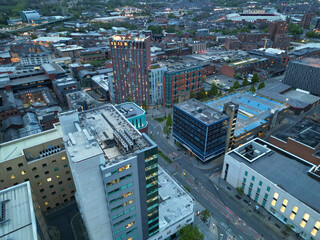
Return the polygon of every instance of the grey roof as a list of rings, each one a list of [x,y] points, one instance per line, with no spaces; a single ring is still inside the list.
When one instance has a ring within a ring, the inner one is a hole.
[[[115,106],[117,110],[119,110],[120,113],[127,118],[130,118],[138,116],[143,115],[145,111],[135,104],[136,103],[130,102],[125,102],[127,103],[120,104]]]
[[[7,130],[9,128],[14,126],[18,126],[22,127],[23,125],[22,119],[21,116],[12,116],[2,121],[2,127],[3,131]]]
[[[289,127],[282,130],[272,135],[279,139],[285,141],[287,141],[289,137],[308,146],[312,148],[316,148],[316,146],[320,144],[320,123],[318,122],[313,121],[310,119],[306,119],[302,121],[293,125],[289,125]]]
[[[177,104],[174,104],[174,106],[180,109],[207,125],[209,125],[221,120],[228,118],[228,116],[220,113],[220,112],[197,100],[195,99],[191,99]]]
[[[278,84],[271,85],[261,89],[257,91],[258,94],[280,101],[289,105],[294,108],[298,108],[303,109],[311,104],[312,104],[320,100],[320,97],[314,96],[314,95],[301,92],[291,89],[292,87],[286,84],[282,83],[276,83]]]
[[[11,58],[11,56],[10,52],[4,51],[0,51],[0,58]]]
[[[36,221],[35,214],[33,208],[33,204],[30,185],[29,182],[26,182],[0,191],[0,202],[8,200],[5,204],[4,202],[5,218],[11,221],[1,224],[0,231],[0,235],[5,237],[0,239],[10,239],[33,240],[37,240]]]
[[[235,152],[236,149],[227,154],[238,161],[243,163],[269,180],[281,188],[294,197],[307,205],[319,213],[320,213],[320,180],[312,177],[308,174],[309,170],[313,167],[313,165],[287,152],[259,139],[255,139],[253,140],[261,145],[265,145],[272,151],[258,158],[254,161],[250,162]]]

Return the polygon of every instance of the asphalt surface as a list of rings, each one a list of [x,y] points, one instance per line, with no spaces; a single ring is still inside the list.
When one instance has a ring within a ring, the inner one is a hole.
[[[222,168],[223,156],[216,160],[204,164],[198,161],[195,157],[191,156],[184,150],[178,151],[176,146],[169,143],[173,141],[171,135],[168,140],[163,134],[163,125],[152,119],[152,116],[156,117],[160,117],[164,116],[164,109],[159,110],[150,110],[146,117],[149,124],[149,134],[152,134],[154,140],[157,144],[159,149],[165,154],[171,158],[174,162],[170,164],[161,158],[159,158],[159,164],[164,168],[183,186],[189,186],[191,195],[203,206],[210,211],[218,228],[219,240],[227,239],[240,239],[244,240],[257,239],[266,239],[270,240],[281,239],[283,238],[275,232],[271,230],[266,226],[255,216],[239,206],[237,202],[212,182],[209,178],[221,172]],[[165,114],[170,113],[167,109]]]

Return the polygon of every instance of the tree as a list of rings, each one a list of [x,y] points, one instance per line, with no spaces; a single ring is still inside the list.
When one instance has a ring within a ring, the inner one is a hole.
[[[173,125],[173,121],[172,118],[171,113],[169,113],[167,118],[166,125],[167,126],[171,127]]]
[[[204,239],[204,235],[198,231],[200,230],[198,228],[196,225],[192,225],[190,224],[181,228],[178,233],[179,235],[179,239],[182,240],[202,240]]]
[[[169,126],[165,126],[163,132],[164,134],[168,135],[172,132],[171,131]]]
[[[254,88],[253,84],[249,90],[250,92],[255,93],[256,91],[255,86]]]
[[[215,83],[213,83],[211,84],[211,88],[208,92],[208,96],[210,97],[213,97],[217,95],[218,93],[218,89]]]
[[[289,23],[288,28],[288,32],[293,35],[296,36],[298,36],[302,34],[303,33],[303,29],[297,24],[291,23]]]
[[[236,73],[234,77],[237,79],[241,79],[242,75],[241,77],[241,73]]]
[[[190,92],[190,99],[194,98],[194,94],[192,90]]]
[[[37,39],[37,36],[35,34],[31,34],[30,37],[32,40],[35,39]]]
[[[245,77],[243,82],[242,85],[243,86],[248,86],[249,85],[249,81],[248,81],[247,77]]]
[[[146,114],[148,110],[148,106],[146,102],[146,101],[143,101],[143,106],[142,107],[146,112]]]
[[[169,15],[168,13],[168,18],[171,19],[176,18],[175,14],[171,13]]]
[[[211,215],[209,211],[210,210],[204,209],[206,210],[202,210],[200,214],[201,214],[203,221],[206,222]]]
[[[258,91],[259,90],[265,87],[265,83],[263,82],[261,82],[258,87]]]
[[[252,82],[252,84],[254,84],[258,82],[259,82],[259,78],[257,74],[258,73],[254,73],[254,74],[251,80]]]
[[[200,93],[198,95],[199,100],[204,100],[207,96],[205,91],[204,88],[201,88]]]
[[[236,89],[241,87],[241,86],[238,81],[238,80],[233,84],[233,88]]]
[[[233,86],[229,89],[229,93],[231,93],[235,91],[235,88]]]
[[[218,94],[219,97],[222,96],[222,92],[220,90]]]

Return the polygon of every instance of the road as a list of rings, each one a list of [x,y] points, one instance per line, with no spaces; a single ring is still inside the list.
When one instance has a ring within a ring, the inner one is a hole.
[[[213,163],[205,164],[200,163],[196,158],[186,153],[185,150],[178,151],[174,145],[169,143],[173,139],[167,139],[163,136],[161,124],[156,121],[152,120],[152,116],[157,117],[162,116],[159,112],[157,116],[156,113],[151,114],[150,110],[146,117],[149,124],[149,135],[151,133],[160,150],[175,161],[170,164],[161,158],[159,158],[159,164],[164,168],[183,186],[189,186],[190,192],[195,199],[211,212],[219,231],[219,240],[232,238],[249,240],[252,239],[266,239],[271,240],[282,239],[277,233],[272,231],[267,227],[263,225],[257,217],[239,206],[239,203],[212,182],[210,179],[214,174],[220,174],[222,167],[222,158],[217,160],[221,162],[218,165]],[[182,173],[186,173],[185,177]],[[157,110],[151,110],[157,112]]]

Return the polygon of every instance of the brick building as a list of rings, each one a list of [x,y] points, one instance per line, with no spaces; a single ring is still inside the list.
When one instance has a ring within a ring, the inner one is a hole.
[[[178,66],[169,67],[164,77],[164,106],[171,106],[178,101],[179,97],[179,92],[184,91],[193,92],[195,97],[200,91],[202,87],[203,79],[203,66],[192,66],[176,65]]]
[[[237,37],[233,36],[228,36],[227,38],[226,36],[225,43],[225,48],[228,50],[238,50],[240,49],[240,45],[241,43],[239,39]]]
[[[287,151],[304,159],[309,162],[318,166],[320,163],[320,123],[309,119],[302,120],[303,121],[289,127],[280,131],[276,133],[270,137],[269,142],[281,148],[286,151]]]
[[[149,88],[148,71],[151,64],[150,41],[150,37],[140,36],[136,37],[129,35],[116,35],[110,38],[110,43],[113,67],[114,81],[115,103],[119,104],[130,100],[136,103],[137,105],[142,106],[144,102],[149,104]]]
[[[304,14],[300,23],[300,25],[304,28],[305,28],[309,29],[310,23],[313,17],[314,19],[315,15],[314,13],[307,13],[305,14]]]

